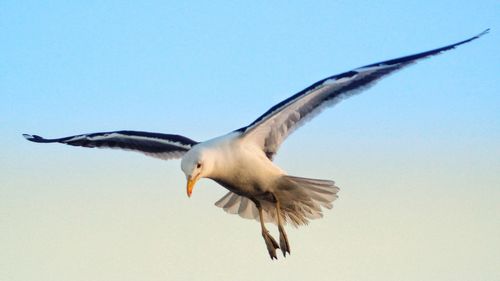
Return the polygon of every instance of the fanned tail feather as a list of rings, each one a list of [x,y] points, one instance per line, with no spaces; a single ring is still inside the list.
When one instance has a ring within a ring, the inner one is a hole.
[[[282,216],[286,223],[290,223],[294,226],[305,225],[312,219],[322,218],[323,214],[322,208],[330,209],[333,207],[332,202],[339,197],[337,195],[339,189],[333,181],[313,179],[290,176],[283,176],[279,182],[279,188],[274,192],[276,197],[280,201]],[[227,212],[231,214],[239,214],[242,218],[259,220],[258,210],[253,202],[249,199],[229,191],[227,194],[215,203],[215,205],[222,208]],[[277,224],[276,212],[274,203],[267,201],[261,201],[263,213],[264,222]]]
[[[290,176],[283,176],[279,185],[287,188],[280,188],[276,195],[280,201],[281,205],[281,210],[286,221],[295,226],[304,225],[308,223],[311,219],[321,218],[323,215],[323,208],[330,209],[333,207],[332,202],[339,197],[337,194],[339,189],[333,181],[327,180],[312,179]]]

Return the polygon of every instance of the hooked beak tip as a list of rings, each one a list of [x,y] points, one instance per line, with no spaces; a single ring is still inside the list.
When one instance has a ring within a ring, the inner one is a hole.
[[[194,178],[189,177],[187,183],[187,195],[189,199],[191,197],[194,186],[197,180],[198,179]]]

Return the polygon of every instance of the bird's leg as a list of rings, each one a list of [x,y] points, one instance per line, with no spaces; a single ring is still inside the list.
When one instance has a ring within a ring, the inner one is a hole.
[[[280,246],[282,252],[284,256],[285,257],[286,257],[286,253],[290,254],[290,248],[286,232],[285,231],[282,223],[281,212],[280,203],[278,199],[277,199],[275,195],[274,197],[276,204],[277,219],[278,223]]]
[[[267,249],[272,260],[273,259],[277,259],[276,250],[278,248],[279,248],[278,244],[275,240],[269,233],[264,224],[263,213],[261,204],[257,200],[253,200],[259,212],[259,216],[260,220],[262,235],[265,241]]]

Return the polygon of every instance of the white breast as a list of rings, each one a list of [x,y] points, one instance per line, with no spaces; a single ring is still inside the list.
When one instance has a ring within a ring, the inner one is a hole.
[[[224,182],[228,185],[232,186],[233,191],[237,191],[251,194],[257,192],[270,191],[273,182],[283,174],[285,173],[267,158],[265,154],[260,147],[250,142],[242,141],[237,134],[232,134],[209,141],[205,145],[211,156],[214,160],[214,168],[210,177],[215,180],[220,182]]]

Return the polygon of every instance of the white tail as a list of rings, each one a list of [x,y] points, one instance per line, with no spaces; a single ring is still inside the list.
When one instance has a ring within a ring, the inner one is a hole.
[[[315,219],[323,217],[322,208],[332,209],[332,201],[338,198],[337,194],[339,190],[333,181],[313,179],[289,176],[283,176],[279,182],[279,187],[274,193],[281,205],[282,216],[286,222],[291,222],[293,226],[306,225],[310,219]],[[215,203],[215,205],[222,208],[227,212],[231,214],[239,214],[242,218],[259,220],[258,210],[252,201],[245,197],[236,194],[232,192],[228,192],[227,194]],[[264,219],[265,222],[277,223],[274,203],[267,201],[261,201]]]

